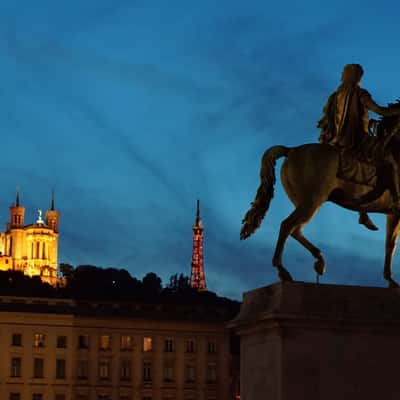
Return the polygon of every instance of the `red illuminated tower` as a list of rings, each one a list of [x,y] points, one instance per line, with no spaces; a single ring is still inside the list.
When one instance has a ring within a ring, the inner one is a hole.
[[[201,291],[203,290],[207,290],[204,271],[203,254],[203,233],[204,231],[200,217],[200,202],[201,201],[197,200],[197,210],[196,221],[193,227],[193,253],[192,257],[191,278],[191,286],[196,289]]]

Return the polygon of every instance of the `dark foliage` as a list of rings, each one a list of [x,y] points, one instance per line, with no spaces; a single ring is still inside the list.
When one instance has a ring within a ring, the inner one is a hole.
[[[0,271],[0,295],[7,296],[70,298],[80,300],[113,301],[131,301],[156,304],[157,303],[183,305],[192,305],[210,307],[217,312],[220,307],[230,310],[233,316],[238,310],[239,303],[228,299],[219,297],[215,293],[208,291],[199,292],[190,286],[190,278],[182,274],[175,274],[171,276],[169,282],[165,288],[162,287],[162,279],[152,272],[147,273],[142,280],[132,277],[126,269],[106,268],[101,268],[91,265],[81,265],[75,268],[68,264],[60,264],[60,271],[66,284],[55,287],[41,281],[39,277],[29,277],[18,271]]]

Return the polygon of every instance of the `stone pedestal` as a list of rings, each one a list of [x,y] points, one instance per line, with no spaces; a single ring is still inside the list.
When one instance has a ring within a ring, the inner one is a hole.
[[[229,324],[241,338],[241,400],[375,400],[380,399],[391,400],[400,399],[400,289],[313,284],[295,282],[276,284],[245,293],[241,313]]]

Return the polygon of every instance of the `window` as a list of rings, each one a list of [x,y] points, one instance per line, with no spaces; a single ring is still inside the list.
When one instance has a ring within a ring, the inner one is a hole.
[[[111,395],[105,394],[98,394],[97,396],[97,400],[112,400],[112,399]]]
[[[208,342],[208,353],[216,353],[217,351],[217,344],[215,340],[213,340]]]
[[[99,379],[106,380],[110,379],[110,360],[108,359],[100,359],[98,366]]]
[[[212,383],[216,382],[217,377],[216,374],[216,364],[212,363],[210,363],[209,365],[208,363],[206,377],[208,383]]]
[[[10,393],[9,398],[9,400],[20,400],[21,398],[21,397],[20,393]]]
[[[164,382],[173,382],[174,380],[174,366],[173,362],[169,361],[167,362],[165,362],[164,365],[163,374]]]
[[[169,338],[164,341],[164,351],[167,352],[174,352],[175,350],[175,344],[173,339]]]
[[[21,371],[22,359],[18,357],[13,357],[11,360],[11,365],[10,376],[13,377],[21,377]]]
[[[57,359],[56,362],[56,379],[65,379],[66,377],[66,360],[64,359]]]
[[[152,400],[151,396],[145,396],[141,399],[144,400]]]
[[[66,400],[66,395],[64,394],[56,394],[55,396],[55,400]]]
[[[195,340],[193,339],[187,339],[185,343],[185,351],[188,353],[194,353],[196,351]]]
[[[87,379],[88,377],[88,361],[86,360],[80,360],[78,361],[77,372],[77,378],[80,379]]]
[[[32,400],[43,400],[43,394],[39,393],[33,393],[32,396]]]
[[[102,350],[110,350],[111,346],[111,337],[107,335],[101,335],[99,338],[99,349]]]
[[[147,361],[144,361],[143,366],[143,381],[148,382],[149,382],[152,380],[151,375],[151,362]]]
[[[131,361],[127,359],[123,359],[125,360],[121,360],[120,369],[120,379],[124,381],[129,381],[131,378]]]
[[[143,350],[144,352],[148,352],[152,351],[152,338],[150,337],[144,337],[143,340]]]
[[[44,374],[44,360],[41,358],[34,358],[33,373],[33,377],[36,378],[43,378]]]
[[[45,336],[44,334],[36,333],[38,334],[34,334],[34,347],[38,348],[43,347],[44,347],[45,343]]]
[[[189,383],[195,382],[195,378],[196,374],[195,367],[194,365],[186,365],[185,368],[185,381]]]
[[[22,335],[20,334],[12,334],[12,346],[22,346]]]
[[[89,347],[89,336],[87,335],[79,335],[78,338],[78,348],[81,349],[88,349]]]
[[[120,339],[120,349],[123,350],[132,350],[133,345],[133,341],[131,336],[126,335],[122,335]]]
[[[56,342],[57,348],[67,348],[67,336],[57,336],[57,344]]]

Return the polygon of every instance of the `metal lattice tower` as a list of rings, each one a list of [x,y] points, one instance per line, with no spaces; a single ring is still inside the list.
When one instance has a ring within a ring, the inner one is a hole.
[[[191,286],[198,290],[207,290],[204,269],[203,244],[203,237],[204,231],[200,217],[200,202],[201,201],[197,200],[197,212],[195,224],[193,226],[193,249],[191,269]]]

